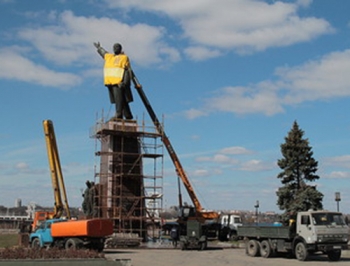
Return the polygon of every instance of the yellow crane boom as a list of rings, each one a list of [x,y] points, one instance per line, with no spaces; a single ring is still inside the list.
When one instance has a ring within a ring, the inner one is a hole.
[[[50,168],[54,197],[55,202],[54,205],[54,210],[52,218],[60,218],[63,214],[64,210],[68,219],[71,218],[65,186],[61,168],[60,160],[58,150],[53,124],[51,120],[44,120],[43,125],[47,150],[49,164]]]

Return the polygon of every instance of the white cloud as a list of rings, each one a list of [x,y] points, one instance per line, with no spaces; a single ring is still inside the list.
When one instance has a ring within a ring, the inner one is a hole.
[[[35,176],[39,178],[45,175],[45,173],[48,177],[48,170],[40,167],[35,167],[26,162],[21,161],[23,162],[18,162],[13,164],[11,163],[8,164],[8,168],[6,170],[6,176],[11,176],[11,179],[21,180],[28,182],[33,176]],[[11,182],[11,180],[6,181]]]
[[[20,170],[24,170],[29,169],[29,165],[28,164],[24,162],[19,162],[21,163],[17,163],[15,167],[16,169]]]
[[[220,153],[227,154],[241,155],[244,154],[250,154],[253,152],[243,147],[235,146],[232,147],[222,148],[224,149],[220,150]]]
[[[187,58],[190,58],[194,60],[195,61],[199,61],[206,60],[208,59],[217,57],[221,55],[222,53],[218,50],[212,50],[205,47],[195,46],[197,47],[191,46],[193,47],[189,47],[184,50]]]
[[[198,170],[194,170],[191,174],[191,176],[196,177],[203,177],[214,176],[218,176],[222,174],[222,170],[220,169],[196,169]],[[199,182],[198,180],[194,180],[194,181],[197,185]]]
[[[204,116],[208,115],[206,111],[193,108],[190,109],[185,111],[184,113],[185,117],[187,117],[189,119],[193,119]]]
[[[220,164],[226,164],[233,165],[238,163],[238,160],[222,154],[216,154],[212,156],[205,156],[196,158],[196,161],[199,162],[210,162]]]
[[[0,78],[13,79],[45,86],[66,89],[78,85],[82,82],[81,76],[63,72],[53,68],[73,66],[76,72],[89,66],[96,66],[100,61],[98,54],[92,58],[90,53],[95,53],[93,42],[100,41],[106,50],[111,50],[112,45],[116,42],[121,42],[132,60],[132,64],[149,65],[156,64],[160,67],[165,66],[180,60],[180,52],[166,44],[163,39],[167,31],[162,27],[156,27],[143,24],[128,25],[120,22],[116,19],[76,16],[70,11],[59,13],[53,11],[47,14],[40,12],[27,12],[25,17],[33,19],[46,19],[46,26],[38,28],[31,25],[20,29],[15,33],[17,38],[31,44],[33,48],[25,47],[10,47],[0,50],[1,61],[0,66]],[[84,73],[80,75],[90,75],[92,71]],[[35,55],[36,61],[31,60]]]
[[[265,84],[261,83],[251,87],[228,87],[217,90],[214,97],[206,100],[204,109],[213,111],[230,112],[238,114],[255,113],[263,113],[267,115],[272,115],[278,113],[283,112],[283,108],[279,97],[276,88],[275,84],[271,83],[265,82]]]
[[[333,166],[346,168],[350,168],[350,155],[343,155],[341,156],[331,157],[323,159],[322,163],[325,165],[329,166]]]
[[[91,60],[91,54],[94,49],[93,42],[100,41],[102,46],[107,50],[111,51],[112,45],[116,42],[120,42],[123,46],[126,53],[132,57],[133,62],[143,65],[159,63],[166,61],[175,62],[179,60],[180,56],[177,50],[167,45],[162,39],[166,33],[164,27],[157,27],[141,24],[128,25],[117,20],[104,17],[100,18],[92,17],[75,16],[70,10],[57,15],[58,23],[39,28],[35,28],[31,27],[23,28],[18,32],[18,37],[31,43],[51,62],[61,65],[68,65],[73,63],[77,65],[94,63],[98,60]],[[50,12],[50,21],[53,14]]]
[[[275,168],[275,165],[273,164],[264,162],[260,160],[251,160],[246,162],[245,162],[242,164],[240,169],[246,171],[254,171],[252,172],[261,171],[266,171],[271,170]]]
[[[203,114],[207,115],[216,111],[239,114],[262,113],[266,115],[273,115],[284,112],[285,107],[309,101],[316,101],[333,99],[350,96],[350,74],[350,50],[328,53],[318,60],[310,61],[298,66],[290,67],[277,68],[275,72],[277,80],[273,81],[267,80],[247,86],[227,87],[216,90],[213,96],[204,100],[202,107],[194,108],[187,112],[198,115],[186,116],[191,119],[199,117]]]
[[[350,82],[350,77],[348,74],[350,71],[350,50],[333,52],[324,56],[319,60],[311,61],[296,67],[290,67],[278,68],[275,73],[280,77],[282,84],[280,85],[286,87],[289,91],[283,101],[286,104],[293,104],[308,100],[314,100],[334,98],[337,97],[350,96],[350,92],[349,88]]]
[[[209,174],[208,170],[202,169],[197,169],[199,170],[195,170],[193,173],[193,176],[198,176],[196,177],[200,176],[202,177],[204,176],[208,176]]]
[[[219,163],[231,163],[237,161],[225,155],[221,154],[216,154],[215,156],[214,154],[213,160],[214,162]]]
[[[192,135],[190,138],[193,140],[199,140],[200,138],[200,136],[198,135]]]
[[[50,69],[45,66],[35,63],[19,53],[17,48],[9,48],[7,49],[0,49],[0,55],[1,59],[0,64],[0,78],[9,79],[14,79],[26,82],[37,84],[44,86],[52,87],[56,87],[64,90],[76,85],[80,84],[82,80],[79,76],[69,73],[55,71]]]
[[[242,147],[237,146],[233,146],[231,147],[227,147],[220,150],[216,153],[211,156],[201,156],[196,158],[197,163],[198,162],[209,162],[214,163],[223,167],[230,165],[238,165],[242,164],[239,160],[234,157],[231,156],[234,155],[244,155],[251,154],[254,152]]]
[[[334,171],[330,173],[328,177],[332,179],[346,179],[350,178],[350,172],[338,171]]]
[[[128,1],[116,0],[112,1],[108,0],[106,3],[109,7],[114,8],[134,9],[156,13],[162,13],[179,22],[183,30],[183,35],[196,45],[226,49],[233,49],[241,53],[261,51],[271,47],[286,46],[297,43],[311,40],[323,34],[331,33],[333,30],[328,22],[322,19],[311,17],[304,18],[297,15],[298,8],[306,8],[313,3],[309,0],[300,0],[295,3],[287,3],[279,1],[270,4],[262,1],[254,0],[224,0],[212,1],[192,0],[194,1],[181,0],[174,2],[170,0],[156,0],[148,1],[138,0]]]
[[[313,0],[297,0],[296,3],[296,4],[301,6],[302,7],[306,8],[310,6],[312,4]]]
[[[53,199],[52,188],[52,182],[50,176],[49,167],[45,161],[44,166],[36,166],[36,164],[24,161],[15,162],[11,161],[5,167],[1,168],[3,177],[2,182],[2,187],[5,188],[16,189],[16,195],[24,198],[27,202],[34,201],[41,202],[46,206],[50,206]],[[82,201],[80,189],[85,187],[85,181],[88,179],[93,180],[93,167],[89,164],[74,163],[71,162],[67,164],[62,164],[62,172],[64,177],[65,185],[70,203],[71,206],[80,206]],[[36,193],[28,193],[28,191],[35,191],[39,188],[40,189],[44,188],[45,193],[40,194],[40,198]],[[4,189],[0,192],[10,198],[15,197],[14,195],[10,195],[6,189]]]
[[[139,0],[125,1],[106,1],[108,8],[112,8],[128,10],[132,8],[142,12],[146,11],[154,13],[159,16],[165,15],[174,21],[174,25],[179,25],[182,31],[171,36],[165,26],[154,26],[143,23],[128,24],[113,18],[92,16],[88,17],[78,16],[70,11],[61,12],[51,11],[47,13],[39,12],[25,12],[26,17],[34,21],[38,19],[45,21],[46,26],[40,28],[34,27],[34,22],[16,32],[17,38],[30,43],[40,53],[38,58],[42,58],[54,66],[73,66],[75,70],[98,64],[98,55],[92,58],[91,54],[94,49],[92,42],[100,41],[103,47],[110,50],[114,42],[119,42],[123,44],[125,51],[132,59],[132,64],[147,66],[165,67],[181,59],[181,55],[178,49],[173,47],[170,43],[172,39],[177,38],[188,41],[183,50],[187,58],[198,61],[220,56],[232,50],[241,53],[261,51],[273,47],[290,45],[311,40],[319,36],[333,31],[328,22],[322,19],[311,17],[301,17],[296,13],[300,7],[307,8],[312,2],[308,0],[300,0],[295,3],[286,3],[278,1],[271,4],[255,0],[183,1],[158,0],[146,1]],[[11,78],[46,86],[69,87],[81,83],[80,77],[52,70],[52,66],[44,67],[45,61],[33,63],[28,55],[16,53],[13,58],[24,64],[29,71],[23,77],[16,74],[11,68],[2,73],[0,77]],[[240,101],[229,104],[219,97],[212,104],[212,108],[220,110],[225,111],[242,113],[249,112],[262,112],[269,115],[280,112],[284,109],[271,97],[277,98],[273,91],[256,92],[252,97],[245,97],[245,92],[237,90]],[[207,114],[199,109],[194,109],[186,114],[191,119]],[[3,69],[7,68],[8,61],[1,63]]]
[[[227,168],[233,166],[235,167],[235,170],[242,171],[254,172],[261,171],[268,171],[276,168],[276,162],[269,162],[263,161],[256,159],[251,159],[247,161],[241,161],[236,158],[238,156],[246,155],[250,155],[254,153],[254,152],[243,147],[233,146],[231,147],[227,147],[222,149],[216,153],[211,156],[202,156],[196,158],[196,162],[205,162],[206,167],[210,163],[214,164],[217,170],[222,172],[224,168]],[[236,156],[235,158],[232,155]]]
[[[230,50],[241,52],[255,52],[277,46],[283,46],[311,40],[321,35],[334,32],[328,22],[322,19],[311,17],[302,17],[298,15],[299,8],[307,8],[312,4],[312,0],[299,0],[293,4],[279,1],[272,3],[254,0],[185,1],[155,0],[147,1],[137,0],[125,1],[105,1],[110,8],[134,9],[151,12],[157,15],[166,15],[182,28],[182,36],[170,36],[164,26],[151,26],[144,23],[127,24],[116,19],[78,16],[70,11],[59,13],[53,11],[46,14],[47,25],[40,28],[29,26],[18,30],[17,37],[31,44],[41,56],[53,66],[73,66],[76,71],[87,66],[96,66],[99,61],[98,55],[92,58],[91,53],[95,49],[91,43],[99,41],[108,51],[116,41],[121,42],[132,59],[132,64],[165,66],[181,59],[180,51],[168,43],[168,38],[186,37],[189,43],[182,51],[193,60],[203,60],[219,56]],[[349,95],[350,76],[348,74],[350,67],[350,51],[331,53],[320,59],[295,67],[276,68],[277,81],[268,80],[248,86],[227,87],[218,89],[213,97],[204,102],[203,107],[193,108],[184,112],[187,118],[194,119],[217,111],[240,114],[253,113],[262,113],[266,115],[272,115],[283,112],[285,107],[307,101],[325,99]],[[0,54],[2,58],[0,65],[0,78],[16,79],[46,86],[52,86],[64,89],[80,84],[82,80],[81,76],[93,73],[91,69],[86,72],[81,71],[80,76],[58,71],[44,65],[44,59],[41,63],[31,61],[31,56],[14,50],[9,54],[4,49]],[[33,18],[44,16],[40,13],[26,13]],[[25,73],[18,76],[18,72]]]

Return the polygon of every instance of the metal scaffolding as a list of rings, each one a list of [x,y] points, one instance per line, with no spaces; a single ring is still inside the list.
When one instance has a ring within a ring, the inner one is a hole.
[[[98,142],[96,156],[100,157],[99,169],[96,169],[95,178],[95,189],[93,207],[93,216],[111,219],[114,221],[115,233],[135,233],[144,239],[147,235],[147,228],[150,227],[154,228],[154,224],[160,222],[159,213],[163,207],[163,146],[160,135],[154,126],[145,126],[144,120],[141,126],[134,120],[130,121],[118,119],[105,122],[102,120],[96,123],[89,135]]]

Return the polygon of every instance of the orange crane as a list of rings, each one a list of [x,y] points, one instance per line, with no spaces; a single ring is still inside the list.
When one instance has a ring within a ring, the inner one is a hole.
[[[196,212],[196,216],[200,218],[204,218],[206,220],[212,219],[216,219],[220,216],[217,212],[211,211],[204,211],[199,200],[198,199],[183,167],[182,166],[180,161],[172,145],[156,115],[142,88],[142,85],[140,84],[133,71],[131,69],[131,74],[132,80],[137,91],[151,118],[154,124],[157,129],[158,133],[162,135],[162,140],[164,144],[175,167],[177,175],[182,181],[191,199],[194,206]],[[179,196],[179,202],[181,208],[182,204],[181,194]]]
[[[34,213],[35,215],[32,227],[33,231],[42,221],[49,219],[58,218],[62,217],[65,211],[65,215],[69,220],[71,217],[67,196],[63,177],[61,167],[57,144],[55,134],[54,128],[53,124],[51,120],[44,120],[43,123],[48,158],[51,176],[53,190],[54,196],[54,208],[53,212],[39,211]]]

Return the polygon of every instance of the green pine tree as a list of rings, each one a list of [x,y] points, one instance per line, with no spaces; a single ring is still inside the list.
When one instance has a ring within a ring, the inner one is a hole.
[[[278,166],[283,170],[276,176],[280,179],[283,186],[278,189],[277,193],[278,199],[277,204],[281,210],[285,210],[285,213],[295,213],[299,211],[305,211],[311,209],[322,209],[322,204],[323,194],[317,190],[315,186],[308,185],[307,182],[312,182],[321,178],[316,174],[318,167],[318,162],[313,157],[312,149],[309,145],[308,139],[303,139],[304,133],[299,127],[299,126],[295,120],[292,128],[285,139],[285,143],[281,144],[281,151],[283,158],[278,160]]]

